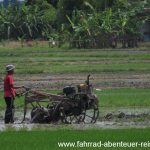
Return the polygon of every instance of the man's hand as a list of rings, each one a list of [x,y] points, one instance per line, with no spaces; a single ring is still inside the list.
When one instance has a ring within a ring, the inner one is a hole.
[[[20,94],[18,93],[16,93],[16,97],[20,97]]]

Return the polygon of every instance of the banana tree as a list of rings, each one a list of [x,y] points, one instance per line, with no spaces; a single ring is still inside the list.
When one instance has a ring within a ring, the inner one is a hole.
[[[80,41],[77,43],[84,43],[82,47],[86,48],[92,47],[99,48],[109,46],[107,47],[111,46],[110,38],[113,32],[114,28],[112,11],[111,9],[107,9],[107,10],[101,13],[97,12],[95,12],[91,14],[85,14],[84,12],[78,11],[74,17],[71,18],[73,18],[72,20],[67,16],[68,19],[72,27],[73,31],[73,40],[78,41]],[[79,44],[77,45],[82,45],[80,44]]]
[[[14,15],[17,10],[17,8],[13,8],[13,10],[11,6],[10,8],[10,4],[7,8],[6,10],[2,4],[2,6],[0,12],[0,30],[2,31],[1,33],[1,37],[9,39],[12,34],[14,34],[14,30],[16,26],[16,20],[17,22],[16,17],[16,15],[14,18]]]

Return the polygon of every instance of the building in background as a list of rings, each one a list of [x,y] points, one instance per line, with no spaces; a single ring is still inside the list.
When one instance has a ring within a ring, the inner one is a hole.
[[[9,4],[14,5],[18,4],[18,5],[22,4],[25,0],[0,0],[0,4],[2,5],[3,3],[4,7],[7,7]]]
[[[146,42],[150,41],[150,19],[149,15],[150,17],[150,8],[145,8],[143,13],[139,14],[139,17],[145,17],[145,16],[149,17],[149,18],[145,23],[141,26],[141,30],[139,31],[141,32],[143,36],[143,40]]]

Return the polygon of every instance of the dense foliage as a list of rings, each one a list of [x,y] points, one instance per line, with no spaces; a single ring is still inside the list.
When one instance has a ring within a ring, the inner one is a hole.
[[[3,4],[0,9],[0,37],[1,39],[5,39],[16,38],[14,39],[21,38],[31,39],[40,38],[46,38],[53,30],[53,26],[55,26],[56,15],[56,11],[54,7],[45,1],[38,1],[34,4],[26,6],[24,3],[21,7],[17,6],[8,5],[7,8],[4,8]]]
[[[123,47],[132,47],[137,46],[137,41],[139,40],[140,34],[139,30],[142,24],[148,17],[139,14],[144,13],[144,8],[149,6],[149,2],[146,0],[143,1],[139,0],[134,1],[134,0],[74,0],[27,0],[21,7],[16,5],[8,5],[6,9],[2,4],[0,11],[0,39],[38,39],[36,38],[49,40],[50,39],[58,41],[60,45],[64,43],[69,41],[71,47],[88,48],[117,47],[118,41],[121,42]]]
[[[136,4],[132,4],[132,5],[129,3],[124,2],[120,3],[115,3],[117,4],[111,7],[106,7],[105,10],[101,11],[95,11],[94,7],[88,3],[85,4],[94,12],[90,13],[86,13],[82,11],[77,10],[72,13],[72,18],[68,17],[68,21],[69,19],[71,26],[72,24],[73,33],[72,35],[73,39],[72,46],[74,47],[85,48],[89,48],[93,47],[97,48],[112,47],[117,47],[117,42],[120,38],[123,47],[133,47],[137,46],[137,42],[140,38],[140,27],[145,20],[144,16],[139,18],[139,14],[142,13],[142,12],[144,8],[145,2],[141,3],[141,5]]]

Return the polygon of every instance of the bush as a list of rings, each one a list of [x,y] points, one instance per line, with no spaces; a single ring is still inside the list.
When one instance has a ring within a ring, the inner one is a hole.
[[[93,10],[93,12],[87,13],[83,11],[79,11],[79,10],[73,12],[71,17],[68,16],[68,21],[69,21],[73,31],[72,34],[72,39],[70,43],[72,47],[83,48],[102,48],[113,47],[117,47],[117,43],[121,41],[122,43],[122,47],[133,47],[137,46],[137,43],[140,38],[140,28],[144,20],[144,18],[139,19],[138,14],[144,10],[145,3],[141,1],[141,5],[128,3],[121,1],[121,3],[117,3],[114,7],[105,9],[104,11],[98,11],[93,7],[89,4],[88,3],[89,8]]]
[[[46,1],[37,1],[37,3],[33,3],[35,4],[29,6],[23,5],[21,7],[17,6],[11,6],[9,5],[6,10],[3,6],[2,6],[0,10],[0,38],[3,39],[18,39],[18,37],[23,37],[28,39],[31,38],[46,38],[44,33],[45,31],[51,33],[51,32],[56,20],[56,11],[54,7]]]

